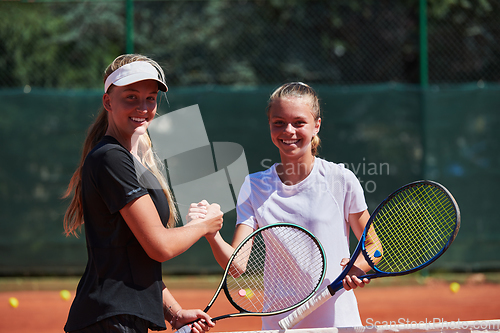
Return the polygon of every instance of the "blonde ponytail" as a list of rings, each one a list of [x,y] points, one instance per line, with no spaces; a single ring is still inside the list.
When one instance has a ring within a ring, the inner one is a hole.
[[[312,140],[311,143],[311,151],[313,156],[317,156],[318,152],[318,148],[320,145],[321,141],[318,135],[315,135]]]
[[[66,198],[74,194],[64,217],[64,228],[66,236],[73,234],[78,237],[77,231],[83,223],[82,195],[81,194],[81,173],[84,161],[89,152],[95,147],[105,134],[108,126],[108,120],[106,111],[102,106],[101,110],[93,124],[89,127],[86,138],[84,142],[83,149],[79,164],[70,181],[67,189],[62,198]]]

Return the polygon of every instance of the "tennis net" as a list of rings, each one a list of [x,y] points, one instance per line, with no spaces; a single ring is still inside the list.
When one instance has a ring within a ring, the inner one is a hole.
[[[313,333],[389,333],[393,332],[404,333],[477,333],[500,332],[500,319],[496,320],[459,321],[444,321],[439,318],[434,318],[428,321],[412,322],[388,322],[384,321],[371,323],[365,326],[353,327],[327,328],[301,329],[275,330],[242,332],[232,332],[235,333]]]

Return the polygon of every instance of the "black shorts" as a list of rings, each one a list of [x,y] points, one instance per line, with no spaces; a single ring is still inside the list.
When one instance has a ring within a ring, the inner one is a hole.
[[[148,331],[149,322],[147,320],[131,315],[123,314],[125,315],[118,315],[107,318],[102,320],[83,329],[70,332],[73,333],[147,333]]]

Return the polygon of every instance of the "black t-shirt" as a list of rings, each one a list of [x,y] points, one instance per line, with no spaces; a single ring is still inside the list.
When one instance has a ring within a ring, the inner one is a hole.
[[[167,199],[156,178],[128,151],[111,136],[105,136],[86,158],[82,170],[82,198],[85,232],[87,244],[88,260],[87,266],[78,286],[74,302],[71,307],[65,331],[78,330],[111,316],[122,314],[134,315],[150,322],[150,329],[157,330],[166,329],[162,306],[162,278],[161,263],[150,258],[139,243],[118,211],[135,199],[147,194],[151,196],[162,222],[166,227],[169,216],[169,208]]]

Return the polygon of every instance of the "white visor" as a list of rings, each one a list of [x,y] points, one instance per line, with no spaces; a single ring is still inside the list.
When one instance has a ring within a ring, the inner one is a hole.
[[[116,86],[124,86],[141,81],[149,79],[158,81],[158,88],[165,93],[168,89],[165,83],[159,78],[159,74],[157,70],[154,66],[147,62],[143,61],[136,61],[131,63],[124,65],[117,69],[112,73],[108,76],[105,82],[104,91],[106,93],[110,85],[112,84]]]

